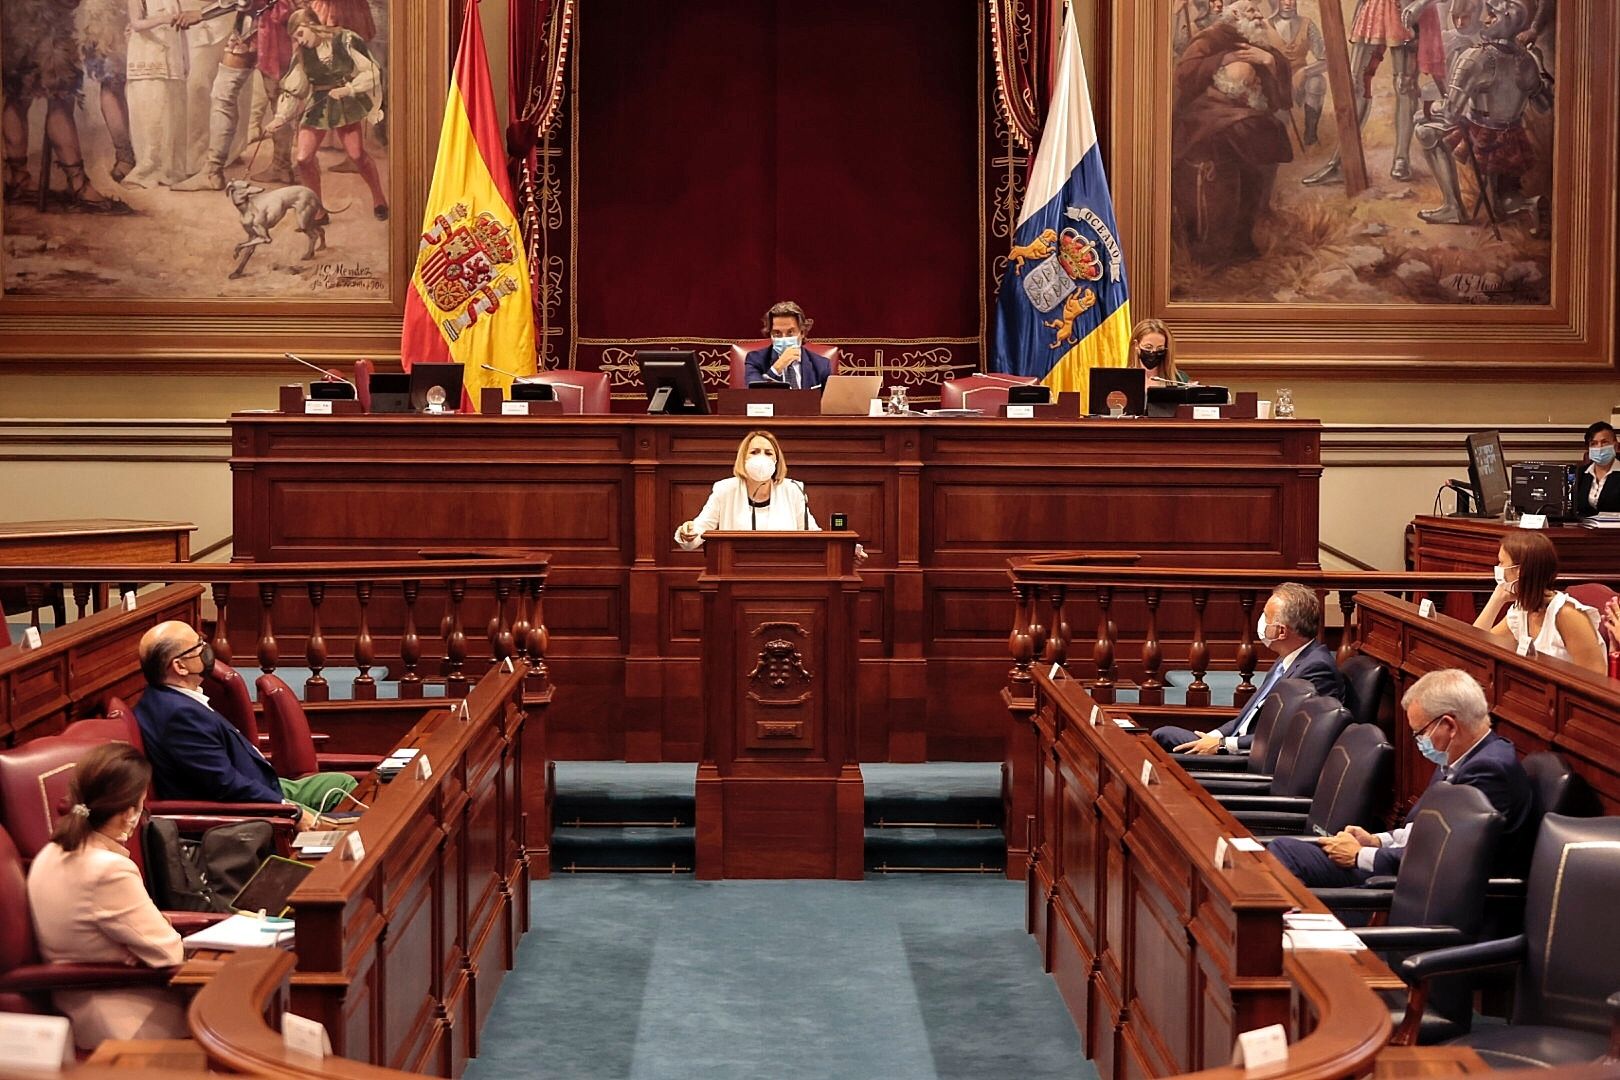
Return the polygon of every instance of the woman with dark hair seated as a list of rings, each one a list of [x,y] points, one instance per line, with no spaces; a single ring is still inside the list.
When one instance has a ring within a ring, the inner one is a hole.
[[[139,822],[152,769],[138,751],[124,743],[109,743],[93,749],[78,762],[71,788],[72,807],[60,820],[50,842],[36,856],[28,873],[27,888],[38,948],[44,961],[141,964],[157,967],[177,965],[182,961],[181,939],[150,898],[125,846]],[[90,1050],[106,1039],[154,1039],[184,1037],[187,1033],[185,1008],[180,996],[161,987],[63,991],[54,994],[54,1005],[71,1020],[77,1046]]]
[[[1557,553],[1551,541],[1539,530],[1513,529],[1503,537],[1495,570],[1496,587],[1474,624],[1511,643],[1521,655],[1553,656],[1600,674],[1607,672],[1607,658],[1598,630],[1599,612],[1552,588],[1558,575]]]
[[[1610,486],[1607,482],[1616,460],[1616,431],[1608,422],[1600,421],[1591,425],[1586,432],[1585,468],[1577,474],[1576,489],[1576,512],[1584,517],[1601,512],[1620,512],[1620,483]]]

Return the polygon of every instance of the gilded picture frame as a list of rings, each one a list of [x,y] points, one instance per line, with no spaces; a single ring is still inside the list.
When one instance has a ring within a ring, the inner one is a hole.
[[[1398,25],[1410,3],[1375,0],[1126,0],[1108,18],[1110,176],[1118,217],[1125,230],[1135,310],[1173,323],[1180,360],[1235,375],[1357,369],[1452,379],[1522,369],[1599,372],[1615,367],[1617,143],[1620,139],[1620,80],[1611,59],[1620,49],[1620,12],[1612,5],[1562,0],[1433,0],[1423,18],[1436,45],[1421,50],[1415,26]],[[1309,48],[1301,34],[1288,80],[1275,79],[1278,38],[1209,28],[1251,2],[1274,33],[1286,11],[1316,18],[1321,44]],[[1516,81],[1525,100],[1502,112],[1501,132],[1485,130],[1467,88],[1484,78]],[[1346,127],[1360,132],[1367,187],[1355,193],[1329,166]],[[1486,44],[1487,5],[1510,16],[1516,3],[1530,22],[1545,17],[1539,35]],[[1355,90],[1335,101],[1333,86],[1352,86],[1371,85],[1370,117],[1358,125]],[[1447,174],[1458,174],[1461,213],[1444,212]],[[1475,123],[1472,138],[1456,138],[1459,114]],[[1452,163],[1430,157],[1450,148]],[[1398,123],[1408,107],[1414,124]]]
[[[141,0],[156,29],[148,36],[168,40],[170,100],[150,97],[161,78],[128,94],[124,114],[134,136],[135,175],[113,179],[113,121],[89,41],[96,30],[83,17],[60,32],[78,34],[82,80],[75,104],[86,174],[99,192],[129,205],[118,212],[72,204],[72,177],[61,163],[74,146],[51,137],[50,92],[25,59],[7,54],[13,99],[29,94],[27,181],[0,203],[7,242],[0,256],[0,362],[6,370],[191,372],[206,364],[223,373],[287,370],[286,351],[318,360],[394,354],[442,118],[449,67],[451,0],[330,0],[306,5],[325,21],[302,35],[310,57],[338,58],[371,67],[373,85],[358,83],[351,102],[323,102],[331,115],[320,125],[307,97],[288,110],[284,133],[314,146],[326,189],[310,198],[298,161],[309,153],[293,139],[292,172],[261,180],[276,156],[267,128],[276,114],[266,91],[247,85],[239,92],[241,128],[222,173],[227,186],[185,190],[171,181],[188,170],[184,146],[174,149],[174,169],[154,180],[148,161],[162,161],[149,119],[156,101],[179,101],[188,72],[183,53],[199,56],[197,42],[171,34],[173,13],[205,9],[193,0]],[[164,61],[161,46],[139,54],[132,43],[127,60],[127,88]],[[209,160],[202,148],[210,126],[192,124],[192,166]],[[64,252],[77,243],[79,264],[49,262],[57,234]],[[324,248],[307,229],[322,209],[330,213]],[[218,110],[222,80],[193,91]],[[341,21],[346,2],[366,25],[358,34]],[[297,66],[300,34],[292,33],[286,68]],[[126,258],[118,246],[121,235],[140,246]],[[161,285],[132,279],[142,273],[167,275]],[[208,215],[201,224],[164,211],[179,205],[185,217]],[[279,87],[255,56],[264,85]],[[130,25],[117,27],[131,42],[141,34]],[[270,240],[250,243],[259,223]],[[39,194],[40,174],[51,176],[50,189]],[[165,223],[176,223],[172,237],[164,240]]]

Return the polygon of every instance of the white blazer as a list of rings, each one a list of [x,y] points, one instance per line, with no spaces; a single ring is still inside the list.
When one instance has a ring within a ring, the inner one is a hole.
[[[89,962],[160,966],[178,965],[183,958],[181,939],[147,894],[138,869],[122,846],[100,834],[92,834],[78,851],[69,853],[53,842],[40,849],[28,872],[27,889],[39,953],[46,962]],[[187,1037],[184,999],[175,991],[153,988],[58,991],[53,996],[56,1007],[70,1019],[78,1048],[91,1050],[104,1039],[154,1039]]]
[[[755,508],[750,503],[745,482],[733,475],[714,484],[710,495],[700,513],[693,519],[698,534],[690,541],[682,541],[678,528],[674,540],[682,549],[695,550],[702,546],[704,533],[714,530],[727,531],[819,531],[820,527],[809,510],[805,490],[797,481],[786,479],[774,483],[768,505]]]

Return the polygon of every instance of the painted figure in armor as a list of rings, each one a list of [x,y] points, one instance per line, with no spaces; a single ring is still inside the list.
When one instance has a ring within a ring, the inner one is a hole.
[[[1183,52],[1192,38],[1220,19],[1224,8],[1224,0],[1181,0],[1173,16],[1174,29],[1173,48],[1177,55]]]
[[[1301,141],[1307,147],[1316,144],[1327,90],[1325,44],[1320,30],[1315,22],[1299,13],[1297,0],[1279,0],[1278,10],[1269,22],[1293,71],[1293,88],[1295,99],[1304,109],[1304,123]]]
[[[173,188],[177,191],[224,190],[224,167],[230,162],[241,119],[241,93],[257,70],[271,104],[275,104],[290,48],[285,27],[294,7],[292,0],[220,0],[201,12],[186,11],[178,24],[183,28],[230,15],[233,24],[213,83],[210,99],[208,150],[202,169]],[[272,138],[273,152],[269,170],[258,178],[281,183],[291,182],[291,132]]]
[[[74,26],[77,3],[66,0],[5,0],[0,3],[0,90],[5,98],[0,120],[4,149],[4,193],[8,200],[31,196],[37,191],[29,167],[29,109],[35,99],[45,98],[44,138],[66,180],[67,207],[77,210],[103,212],[127,212],[127,206],[98,192],[86,174],[74,109],[82,88],[83,74]],[[49,187],[49,171],[37,183]]]
[[[1372,81],[1386,54],[1390,61],[1395,93],[1395,150],[1390,176],[1397,180],[1411,180],[1410,151],[1420,105],[1419,74],[1428,73],[1445,93],[1445,62],[1438,13],[1431,0],[1359,0],[1350,28],[1352,83],[1357,92],[1358,120],[1364,125],[1372,105]],[[1301,179],[1303,184],[1314,185],[1343,182],[1338,151],[1325,168]]]
[[[1526,110],[1533,105],[1544,111],[1552,107],[1552,81],[1535,47],[1522,45],[1518,39],[1534,22],[1527,0],[1483,0],[1482,42],[1458,54],[1441,118],[1420,126],[1417,135],[1446,200],[1441,206],[1418,212],[1423,221],[1439,224],[1463,224],[1474,216],[1464,212],[1458,166],[1473,172],[1480,183],[1483,206],[1498,221],[1520,212],[1537,213],[1539,198],[1524,198],[1518,180],[1533,166],[1535,151],[1524,124]]]
[[[301,184],[321,194],[321,171],[316,155],[324,135],[333,132],[371,192],[376,219],[388,220],[389,207],[376,164],[364,147],[364,123],[381,119],[384,84],[381,70],[360,35],[344,28],[325,25],[312,10],[295,10],[286,26],[296,49],[282,86],[283,96],[268,130],[277,131],[296,119],[298,126],[295,162]]]

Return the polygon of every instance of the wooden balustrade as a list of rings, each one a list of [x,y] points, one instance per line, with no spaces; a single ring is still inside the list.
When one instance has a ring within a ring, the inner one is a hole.
[[[223,564],[164,563],[68,566],[0,566],[0,586],[21,587],[28,596],[44,596],[57,585],[71,589],[80,621],[89,617],[98,588],[112,583],[125,591],[152,584],[196,583],[206,585],[217,612],[210,639],[216,654],[228,663],[233,661],[232,611],[248,603],[256,607],[256,634],[251,642],[258,668],[269,674],[283,664],[288,643],[301,641],[303,665],[310,669],[301,693],[306,703],[330,700],[328,670],[336,656],[350,657],[357,672],[353,696],[358,700],[376,699],[379,667],[397,674],[401,699],[421,699],[428,679],[420,670],[426,653],[418,628],[423,587],[447,596],[440,637],[446,692],[461,697],[474,677],[469,666],[472,661],[527,660],[533,690],[549,686],[542,596],[550,557],[536,553],[504,551],[489,553],[427,551],[423,558],[358,564],[316,563],[257,563]],[[476,653],[465,630],[469,623],[486,627]],[[379,633],[379,610],[400,616]]]
[[[1254,675],[1262,657],[1254,635],[1255,620],[1271,590],[1285,580],[1311,587],[1323,601],[1325,632],[1330,599],[1340,613],[1343,627],[1338,644],[1341,660],[1355,650],[1355,597],[1358,592],[1386,592],[1409,597],[1490,591],[1491,582],[1469,573],[1171,568],[1109,565],[1092,553],[1063,553],[1008,560],[1014,595],[1014,623],[1009,638],[1013,660],[1005,691],[1012,699],[1028,699],[1031,667],[1038,658],[1045,667],[1056,661],[1084,680],[1096,700],[1113,704],[1120,685],[1136,685],[1141,706],[1163,705],[1162,673],[1167,662],[1183,661],[1194,677],[1187,691],[1187,706],[1197,708],[1211,705],[1206,676],[1210,670],[1234,670],[1241,676],[1235,704],[1241,705],[1254,690]],[[1172,605],[1185,614],[1184,633],[1171,633],[1162,614]],[[1070,639],[1070,626],[1095,626],[1093,641],[1076,643]],[[1133,605],[1125,636],[1118,630],[1127,601]],[[1056,628],[1044,651],[1039,645],[1049,626]],[[1612,577],[1595,579],[1620,589],[1620,577]],[[1077,656],[1090,656],[1088,667],[1076,663]]]

